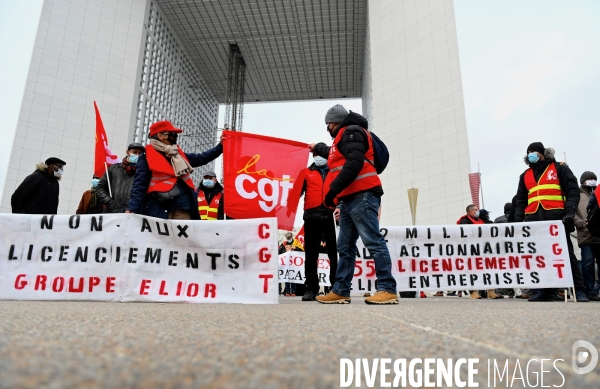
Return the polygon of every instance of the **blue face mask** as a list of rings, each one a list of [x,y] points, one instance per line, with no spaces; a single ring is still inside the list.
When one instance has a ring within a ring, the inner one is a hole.
[[[538,162],[540,158],[538,154],[539,153],[534,152],[527,154],[528,161],[531,163],[536,163]]]
[[[139,156],[134,154],[130,154],[128,158],[129,162],[132,164],[137,164],[137,163]]]
[[[92,181],[92,187],[95,188],[97,187],[100,180],[101,179],[93,178]]]
[[[316,166],[321,167],[326,165],[328,160],[320,156],[316,156],[315,158],[314,156],[314,162]]]
[[[212,179],[203,179],[202,184],[203,186],[207,188],[211,188],[214,187],[215,183]]]

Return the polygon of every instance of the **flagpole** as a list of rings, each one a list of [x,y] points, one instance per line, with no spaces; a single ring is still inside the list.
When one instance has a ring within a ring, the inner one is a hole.
[[[478,162],[478,172],[480,179],[480,188],[481,192],[482,208],[485,209],[484,198],[483,191],[483,187],[481,177],[480,169],[480,165]]]
[[[108,166],[106,162],[104,162],[105,167],[106,171],[107,181],[108,183],[109,195],[111,198],[111,199],[113,198],[112,193],[110,179],[108,170]]]

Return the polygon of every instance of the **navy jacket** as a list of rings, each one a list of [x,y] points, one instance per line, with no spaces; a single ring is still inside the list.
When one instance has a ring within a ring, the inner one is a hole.
[[[181,200],[191,203],[191,213],[193,219],[199,219],[196,194],[189,186],[183,184],[181,179],[178,180],[178,184],[182,190],[180,196],[172,201],[162,202],[157,201],[152,194],[147,193],[152,173],[149,168],[145,153],[139,156],[136,172],[127,209],[135,213],[164,219],[168,219],[168,212],[173,210],[180,209],[178,206]],[[197,167],[202,166],[212,161],[220,156],[223,151],[223,145],[219,144],[213,148],[202,153],[184,153],[192,167]],[[180,198],[186,195],[185,199]]]

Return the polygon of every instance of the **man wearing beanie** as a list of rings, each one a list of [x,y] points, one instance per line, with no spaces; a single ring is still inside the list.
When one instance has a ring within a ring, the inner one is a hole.
[[[50,157],[43,163],[36,164],[36,170],[25,179],[14,192],[11,198],[12,213],[25,214],[46,214],[48,215],[57,214],[57,210],[59,201],[59,181],[63,173],[63,167],[67,163],[56,157]]]
[[[580,201],[574,218],[574,222],[577,230],[577,236],[578,244],[581,250],[581,267],[585,293],[588,298],[593,301],[600,301],[600,297],[595,289],[595,259],[600,261],[600,238],[591,235],[586,226],[587,212],[586,208],[590,198],[597,188],[597,177],[592,171],[586,171],[581,175],[580,182]]]
[[[324,205],[332,209],[340,202],[340,229],[337,242],[339,258],[335,282],[330,293],[317,297],[317,302],[345,304],[350,303],[350,289],[353,276],[357,249],[356,242],[359,237],[374,258],[378,292],[364,300],[368,304],[398,304],[396,282],[391,272],[391,258],[384,238],[380,233],[378,217],[383,192],[381,183],[374,165],[374,151],[372,138],[369,132],[367,120],[362,116],[352,112],[348,113],[342,105],[334,105],[325,115],[327,130],[333,139],[333,145],[329,147],[323,143],[308,145],[315,154],[328,159],[327,163],[330,170],[324,185]]]
[[[182,130],[174,127],[169,121],[159,121],[150,127],[150,142],[146,147],[146,153],[139,156],[130,199],[125,213],[138,213],[164,219],[199,219],[199,216],[194,184],[191,175],[193,168],[204,165],[212,161],[222,154],[223,149],[221,143],[209,150],[202,153],[185,153],[177,144],[178,135]]]
[[[541,142],[534,142],[528,146],[525,162],[529,167],[520,177],[515,204],[515,222],[530,222],[550,220],[561,220],[566,230],[567,242],[577,302],[590,302],[585,293],[581,271],[570,240],[568,234],[575,231],[574,218],[580,199],[580,192],[576,177],[565,163],[557,162],[554,158],[554,149],[546,149]],[[529,301],[551,301],[556,298],[552,289],[543,289],[539,290],[531,290]]]

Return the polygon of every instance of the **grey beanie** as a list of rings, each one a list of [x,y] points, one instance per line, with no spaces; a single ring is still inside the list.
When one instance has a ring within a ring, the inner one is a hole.
[[[337,104],[329,109],[326,114],[325,117],[325,122],[328,123],[341,123],[348,115],[348,111],[341,105]]]
[[[590,171],[586,171],[581,175],[580,180],[580,184],[582,184],[586,181],[589,180],[597,180],[597,176],[592,172]]]

